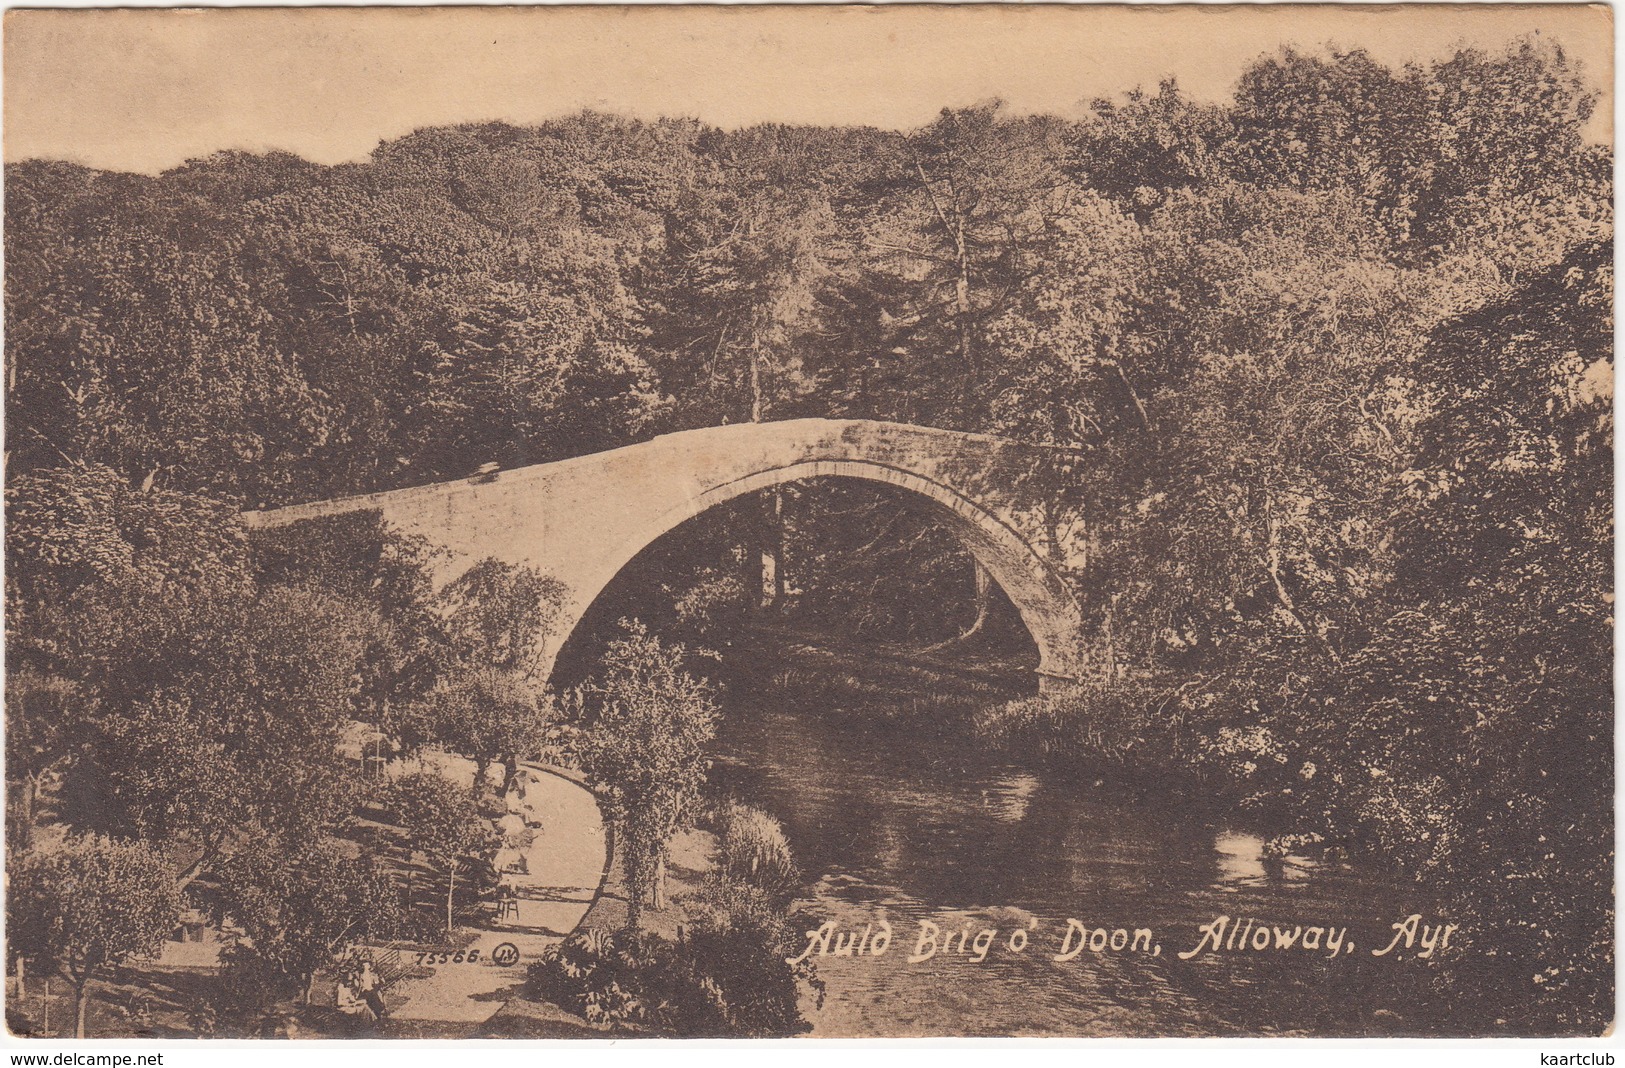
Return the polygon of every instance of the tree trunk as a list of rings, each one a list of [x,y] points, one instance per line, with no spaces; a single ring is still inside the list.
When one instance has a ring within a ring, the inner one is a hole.
[[[762,422],[763,412],[763,405],[761,371],[761,354],[754,346],[750,353],[750,382],[752,398],[752,404],[749,422],[756,423]]]
[[[42,1032],[47,1037],[50,1033],[50,1010],[51,1004],[50,975],[47,971],[43,985]]]
[[[639,846],[628,841],[629,848],[623,860],[623,868],[626,881],[627,925],[629,930],[636,932],[641,929],[641,923],[647,889],[646,868],[648,857],[640,854]]]
[[[763,528],[759,546],[760,562],[760,591],[759,608],[770,608],[777,600],[780,529],[776,518],[782,510],[782,503],[777,489],[763,495]],[[750,422],[761,423],[765,412],[761,369],[762,355],[757,346],[753,346],[749,352],[751,401]]]
[[[34,818],[39,790],[39,782],[35,775],[30,774],[25,777],[22,790],[21,809],[15,836],[19,848],[26,850],[33,842]]]
[[[455,889],[456,862],[454,860],[449,866],[449,873],[448,890],[446,902],[446,930],[448,934],[453,931],[453,901]]]
[[[651,907],[657,910],[663,910],[665,905],[666,860],[663,852],[655,856],[650,899]]]
[[[1108,683],[1116,680],[1117,671],[1115,641],[1115,615],[1121,593],[1113,595],[1104,616],[1102,631],[1103,674]]]
[[[303,1004],[308,1007],[312,1004],[313,989],[315,981],[315,973],[313,972],[306,977],[302,998]]]
[[[1154,429],[1147,409],[1140,395],[1128,378],[1120,360],[1113,360],[1112,364],[1119,379],[1129,395],[1144,429],[1149,430]]]
[[[964,403],[967,412],[978,389],[979,372],[971,340],[970,295],[969,270],[962,239],[959,239],[960,275],[956,282],[956,301],[958,313],[957,317],[960,351],[965,373]]]
[[[985,627],[991,612],[991,600],[992,578],[980,562],[973,557],[974,591],[976,614],[969,626],[954,636],[942,640],[925,647],[922,652],[930,653],[962,643],[980,633]]]
[[[778,562],[776,554],[770,544],[764,542],[760,548],[760,594],[757,607],[763,610],[770,609],[775,605],[778,582]]]
[[[1273,506],[1273,495],[1266,492],[1264,499],[1264,509],[1266,525],[1266,568],[1279,602],[1307,638],[1322,650],[1334,664],[1341,664],[1340,658],[1316,625],[1301,611],[1287,588],[1282,574],[1283,564],[1281,542]]]
[[[974,578],[974,593],[976,614],[970,626],[960,636],[961,640],[969,639],[983,631],[990,616],[992,580],[991,575],[981,563],[973,558]]]
[[[205,839],[200,854],[193,863],[177,877],[177,889],[183,891],[202,873],[210,862],[219,854],[225,843],[226,833],[222,832],[214,839]]]
[[[19,1001],[26,998],[26,959],[19,954],[15,959],[16,963],[16,977],[15,992]]]
[[[781,600],[785,585],[782,564],[783,542],[783,499],[781,491],[777,488],[764,492],[761,501],[762,508],[760,546],[760,596],[759,607],[763,609],[771,608]]]
[[[86,1038],[86,1022],[89,997],[89,981],[88,979],[76,986],[76,1010],[75,1039],[82,1039]]]

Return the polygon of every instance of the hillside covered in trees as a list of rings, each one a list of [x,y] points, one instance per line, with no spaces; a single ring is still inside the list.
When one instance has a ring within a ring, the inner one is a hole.
[[[1395,71],[1356,51],[1262,56],[1221,105],[1188,100],[1172,82],[1094,103],[1078,118],[1009,115],[998,103],[951,110],[918,131],[643,122],[589,112],[528,128],[494,124],[422,129],[348,165],[226,151],[151,177],[35,160],[6,167],[7,735],[13,849],[24,846],[43,784],[59,783],[52,819],[167,850],[184,882],[227,860],[250,825],[301,842],[348,809],[323,757],[351,718],[388,726],[447,672],[511,668],[475,648],[424,638],[442,624],[410,549],[382,539],[365,576],[247,543],[233,513],[585,455],[688,427],[811,416],[897,420],[1070,448],[1035,491],[1085,531],[1073,573],[1091,676],[1072,697],[1018,703],[984,716],[986,736],[1065,760],[1182,776],[1267,821],[1287,840],[1371,851],[1451,899],[1474,949],[1440,974],[1460,992],[1459,1030],[1597,1033],[1613,1017],[1612,400],[1612,152],[1583,136],[1597,96],[1554,44],[1528,40]],[[786,554],[810,616],[862,596],[872,634],[925,641],[945,636],[907,617],[904,592],[941,589],[943,620],[974,612],[951,546],[902,522],[878,500],[832,492],[796,498]],[[224,806],[216,766],[176,756],[204,752],[226,758],[250,800]]]

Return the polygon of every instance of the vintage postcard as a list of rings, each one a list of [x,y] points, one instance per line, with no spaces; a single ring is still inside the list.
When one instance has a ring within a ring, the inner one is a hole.
[[[6,1023],[11,1039],[1142,1036],[1602,1036],[1614,1021],[1612,11],[1600,5],[848,6],[11,10],[4,20]]]

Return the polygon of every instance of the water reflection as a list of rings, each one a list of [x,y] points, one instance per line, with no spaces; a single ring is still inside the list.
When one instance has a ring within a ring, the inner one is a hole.
[[[1260,885],[1266,880],[1267,874],[1263,858],[1264,841],[1260,836],[1221,830],[1215,837],[1213,848],[1217,854],[1220,873],[1219,884],[1222,889],[1228,883]]]
[[[1026,815],[1030,800],[1040,787],[1040,780],[1033,774],[1022,772],[1010,775],[1007,779],[995,783],[982,791],[983,804],[999,819],[1006,822],[1020,822]]]
[[[1216,888],[1232,893],[1242,885],[1261,886],[1273,881],[1280,882],[1302,881],[1312,877],[1318,865],[1314,859],[1293,855],[1273,855],[1266,851],[1265,841],[1261,836],[1229,829],[1220,829],[1215,834],[1213,848],[1218,857],[1219,877]]]

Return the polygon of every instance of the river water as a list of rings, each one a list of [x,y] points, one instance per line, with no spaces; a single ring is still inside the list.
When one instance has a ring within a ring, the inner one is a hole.
[[[1021,1035],[1130,1036],[1423,1034],[1449,1030],[1445,1008],[1427,993],[1420,943],[1374,957],[1395,935],[1392,925],[1415,912],[1434,923],[1427,901],[1412,888],[1374,867],[1297,857],[1267,862],[1258,836],[1188,809],[1114,792],[1112,785],[1015,764],[934,732],[770,707],[731,709],[718,738],[712,781],[779,818],[807,880],[806,928],[828,920],[872,949],[883,920],[893,933],[884,953],[813,954],[826,991],[822,1008],[807,1007],[816,1036]],[[1071,920],[1096,935],[1068,960],[1057,961]],[[1230,916],[1220,947],[1246,939],[1247,948],[1219,948],[1200,928]],[[919,945],[923,920],[939,929],[936,955],[910,964],[931,945]],[[1286,935],[1302,926],[1293,948],[1274,948],[1276,927]],[[974,942],[984,928],[997,931],[981,961]],[[1253,949],[1259,928],[1269,928],[1269,949]],[[1337,929],[1345,932],[1334,960],[1328,950]]]

